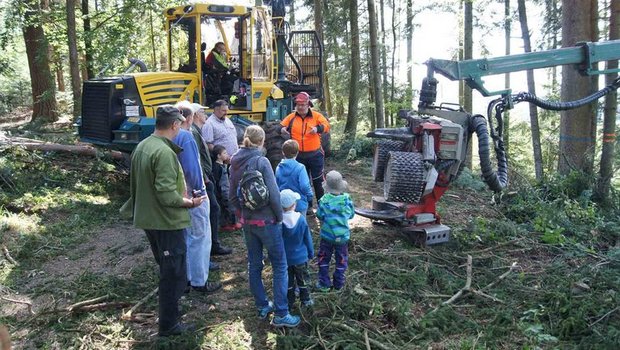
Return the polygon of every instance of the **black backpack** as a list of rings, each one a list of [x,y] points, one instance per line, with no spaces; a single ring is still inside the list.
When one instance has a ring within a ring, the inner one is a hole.
[[[251,210],[256,210],[268,205],[269,203],[269,190],[265,183],[262,173],[258,169],[258,162],[262,156],[257,156],[254,169],[250,170],[250,160],[248,163],[239,183],[239,187],[238,192],[243,201],[245,207]]]

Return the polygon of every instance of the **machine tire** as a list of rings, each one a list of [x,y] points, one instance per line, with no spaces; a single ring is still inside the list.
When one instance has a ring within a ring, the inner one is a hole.
[[[265,122],[261,125],[265,132],[265,140],[264,147],[266,151],[266,156],[269,160],[271,164],[274,170],[283,158],[282,149],[282,144],[291,137],[287,135],[281,135],[280,131],[282,127],[278,122]]]
[[[387,201],[396,202],[415,203],[419,202],[423,193],[425,185],[424,167],[421,153],[415,152],[407,152],[391,151],[386,165],[384,179],[384,196]]]
[[[372,174],[374,182],[384,182],[384,177],[385,171],[389,156],[389,152],[394,151],[402,151],[405,145],[405,142],[396,140],[379,140],[375,146],[372,167]]]

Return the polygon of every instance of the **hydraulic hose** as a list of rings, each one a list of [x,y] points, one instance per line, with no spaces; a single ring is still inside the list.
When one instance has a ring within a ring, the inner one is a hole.
[[[611,92],[620,88],[620,77],[611,84],[593,94],[578,100],[566,102],[556,102],[543,100],[528,92],[521,92],[512,96],[513,101],[515,104],[521,102],[529,102],[541,108],[548,110],[560,111],[574,109],[588,104],[606,95]]]
[[[489,132],[487,128],[487,122],[483,115],[473,115],[470,124],[470,130],[474,130],[478,138],[479,155],[481,168],[484,182],[488,185],[489,188],[495,192],[500,192],[508,185],[508,171],[506,153],[504,147],[503,141],[500,137],[494,138],[494,147],[497,163],[497,172],[493,170],[493,166],[490,157]]]

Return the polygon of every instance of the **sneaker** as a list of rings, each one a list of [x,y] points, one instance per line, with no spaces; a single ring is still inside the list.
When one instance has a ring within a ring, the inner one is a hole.
[[[203,286],[195,287],[197,286],[192,286],[192,289],[195,291],[207,294],[209,294],[213,293],[222,288],[222,284],[219,282],[205,282],[207,283]]]
[[[209,271],[219,271],[221,268],[220,264],[214,261],[211,261],[209,264]]]
[[[314,305],[314,301],[312,299],[308,299],[310,300],[302,301],[301,303],[303,306],[308,307],[312,307]]]
[[[258,315],[260,319],[266,319],[268,315],[272,312],[273,312],[273,303],[270,301],[269,301],[267,306],[264,307],[258,311]]]
[[[228,247],[222,246],[216,246],[218,247],[213,247],[211,250],[211,255],[228,255],[232,253],[233,251],[233,249]]]
[[[317,283],[315,287],[315,288],[317,291],[325,293],[330,291],[331,287],[327,287]]]
[[[179,335],[184,334],[182,333],[190,332],[195,330],[195,326],[192,324],[181,323],[177,323],[174,327],[169,330],[165,331],[159,331],[159,336],[164,337]]]
[[[276,327],[287,327],[292,328],[298,326],[300,322],[300,317],[289,314],[285,315],[287,316],[280,317],[276,316],[272,321],[272,325]]]

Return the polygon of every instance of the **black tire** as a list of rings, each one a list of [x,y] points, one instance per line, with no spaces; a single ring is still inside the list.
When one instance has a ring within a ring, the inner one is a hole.
[[[283,158],[282,149],[282,144],[291,137],[287,135],[281,135],[280,131],[282,127],[278,122],[265,122],[261,125],[265,132],[265,140],[264,147],[266,150],[266,156],[269,160],[274,170]]]
[[[387,201],[411,203],[419,203],[425,186],[424,169],[422,158],[422,154],[417,152],[408,152],[390,151],[389,158],[386,166],[384,180],[384,196]]]
[[[372,167],[372,174],[374,182],[384,182],[384,177],[385,171],[389,156],[389,152],[394,151],[402,151],[406,143],[402,141],[392,140],[380,140],[375,144],[374,153]]]

